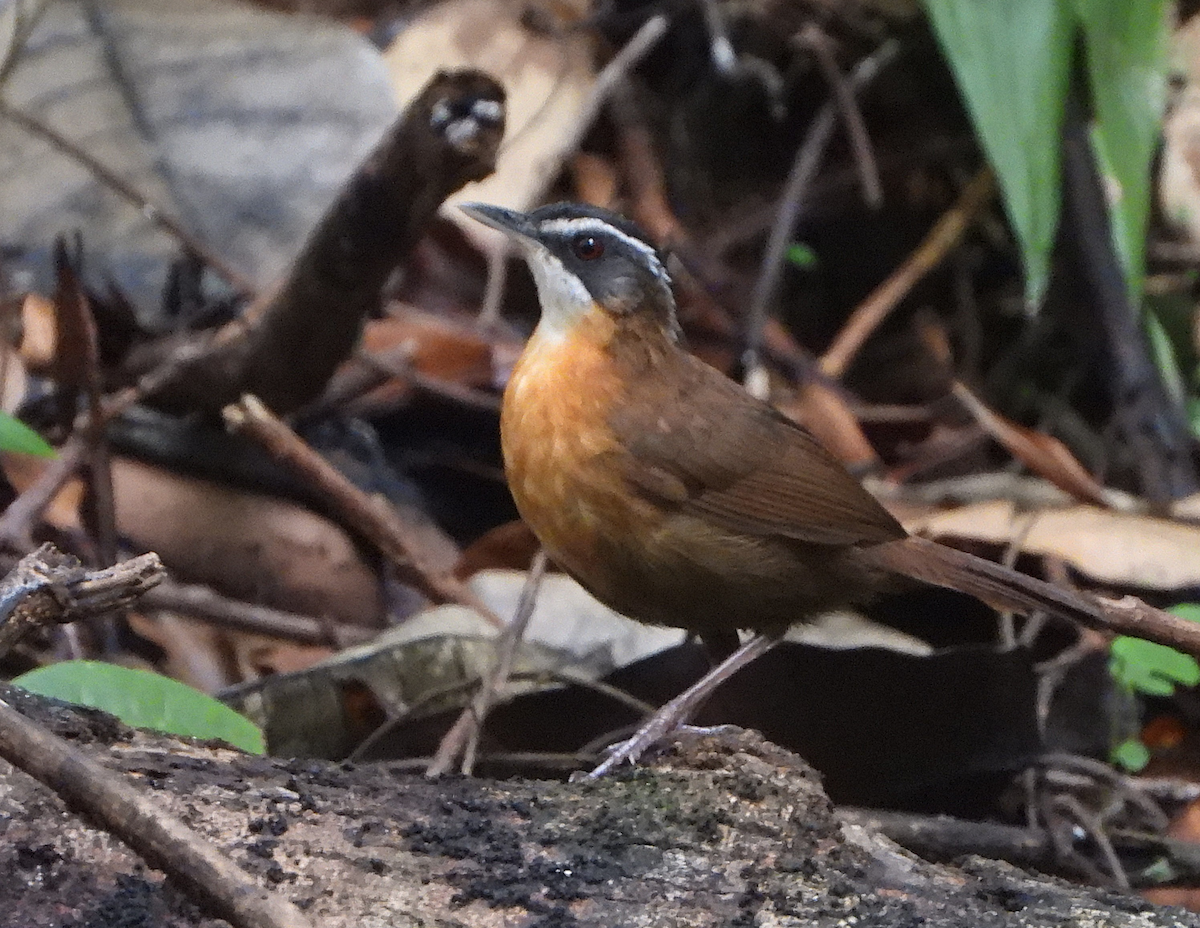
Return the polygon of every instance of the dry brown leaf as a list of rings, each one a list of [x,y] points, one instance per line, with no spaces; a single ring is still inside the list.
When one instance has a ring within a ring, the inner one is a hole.
[[[490,569],[527,570],[540,547],[540,542],[524,520],[517,519],[497,526],[475,540],[463,551],[454,572],[457,577],[464,580],[483,570]]]
[[[469,387],[488,388],[495,384],[492,343],[481,336],[476,328],[458,324],[444,316],[431,314],[410,306],[399,306],[385,318],[373,320],[365,327],[362,347],[365,352],[382,354],[402,348],[408,363],[418,372],[436,379]]]
[[[52,300],[38,293],[28,293],[22,302],[21,313],[22,334],[19,349],[20,356],[29,370],[38,374],[47,373],[57,354],[57,325],[55,304]]]
[[[119,458],[112,461],[118,529],[138,549],[157,551],[177,579],[206,584],[234,598],[340,622],[369,626],[382,624],[385,610],[376,574],[363,560],[352,539],[341,527],[293,502],[242,491],[197,478],[182,476],[141,462]]]
[[[818,438],[821,443],[845,465],[852,468],[869,467],[878,461],[877,455],[863,433],[857,419],[837,392],[826,384],[813,380],[803,383],[791,402],[779,404],[781,412],[803,425]]]
[[[998,414],[981,401],[963,383],[955,382],[952,388],[954,394],[983,428],[1015,457],[1037,474],[1044,477],[1076,499],[1109,508],[1114,504],[1103,486],[1098,483],[1063,443],[1054,437],[1020,425]]]
[[[44,521],[64,533],[83,533],[83,526],[80,517],[80,509],[84,496],[84,484],[78,477],[71,479],[50,502],[43,514]],[[6,477],[19,494],[34,484],[51,462],[47,459],[23,454],[0,452],[0,464]]]
[[[1161,590],[1186,588],[1200,584],[1200,526],[1137,514],[1115,512],[1082,505],[1033,513],[1021,512],[1009,501],[997,500],[907,519],[904,526],[910,531],[938,539],[953,538],[1006,546],[1019,536],[1022,552],[1059,558],[1098,583]]]

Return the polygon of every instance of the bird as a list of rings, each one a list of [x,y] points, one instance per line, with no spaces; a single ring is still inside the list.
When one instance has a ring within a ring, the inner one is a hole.
[[[667,705],[591,773],[597,777],[636,757],[688,718],[719,683],[777,643],[789,627],[835,609],[867,603],[894,584],[898,575],[967,593],[1001,610],[1044,611],[1095,626],[1104,609],[1094,597],[1053,585],[931,540],[911,535],[811,433],[687,350],[678,321],[672,282],[663,256],[640,228],[615,212],[579,203],[556,203],[525,213],[485,203],[463,204],[465,213],[509,236],[532,271],[541,317],[506,383],[499,430],[506,477],[518,511],[554,562],[605,605],[642,623],[683,628],[700,637],[716,664],[707,676]],[[741,645],[738,631],[754,633]]]

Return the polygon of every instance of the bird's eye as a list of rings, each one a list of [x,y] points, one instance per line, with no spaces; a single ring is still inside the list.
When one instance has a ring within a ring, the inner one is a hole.
[[[575,238],[572,243],[573,252],[580,260],[591,261],[600,258],[604,252],[604,243],[592,235],[582,235]]]

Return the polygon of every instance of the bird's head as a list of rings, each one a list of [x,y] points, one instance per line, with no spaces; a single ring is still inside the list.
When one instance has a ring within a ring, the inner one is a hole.
[[[551,338],[568,334],[575,324],[592,312],[603,311],[620,323],[625,320],[655,321],[673,341],[678,337],[674,298],[663,260],[644,232],[627,219],[601,208],[572,203],[548,205],[526,214],[487,204],[468,204],[461,207],[468,215],[510,236],[521,251],[532,271],[540,301],[542,334]]]

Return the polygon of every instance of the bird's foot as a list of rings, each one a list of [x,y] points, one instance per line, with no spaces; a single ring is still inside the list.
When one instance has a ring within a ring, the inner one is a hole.
[[[609,773],[622,763],[635,764],[647,750],[658,747],[666,750],[668,735],[675,743],[684,744],[694,739],[718,736],[733,736],[744,731],[739,726],[728,724],[709,726],[695,726],[687,724],[680,724],[673,729],[665,732],[657,738],[644,738],[642,729],[629,739],[607,748],[605,760],[591,772],[575,776],[571,780],[595,779]]]
[[[632,737],[618,745],[586,778],[595,779],[606,775],[625,762],[634,763],[647,749],[684,725],[718,686],[739,669],[770,649],[782,639],[783,631],[769,633],[758,633],[687,690],[660,708]]]
[[[605,758],[596,768],[586,775],[585,779],[596,779],[606,775],[624,763],[635,764],[646,751],[673,732],[683,727],[693,708],[692,701],[684,701],[686,693],[662,706],[651,718],[628,739],[610,748]]]

